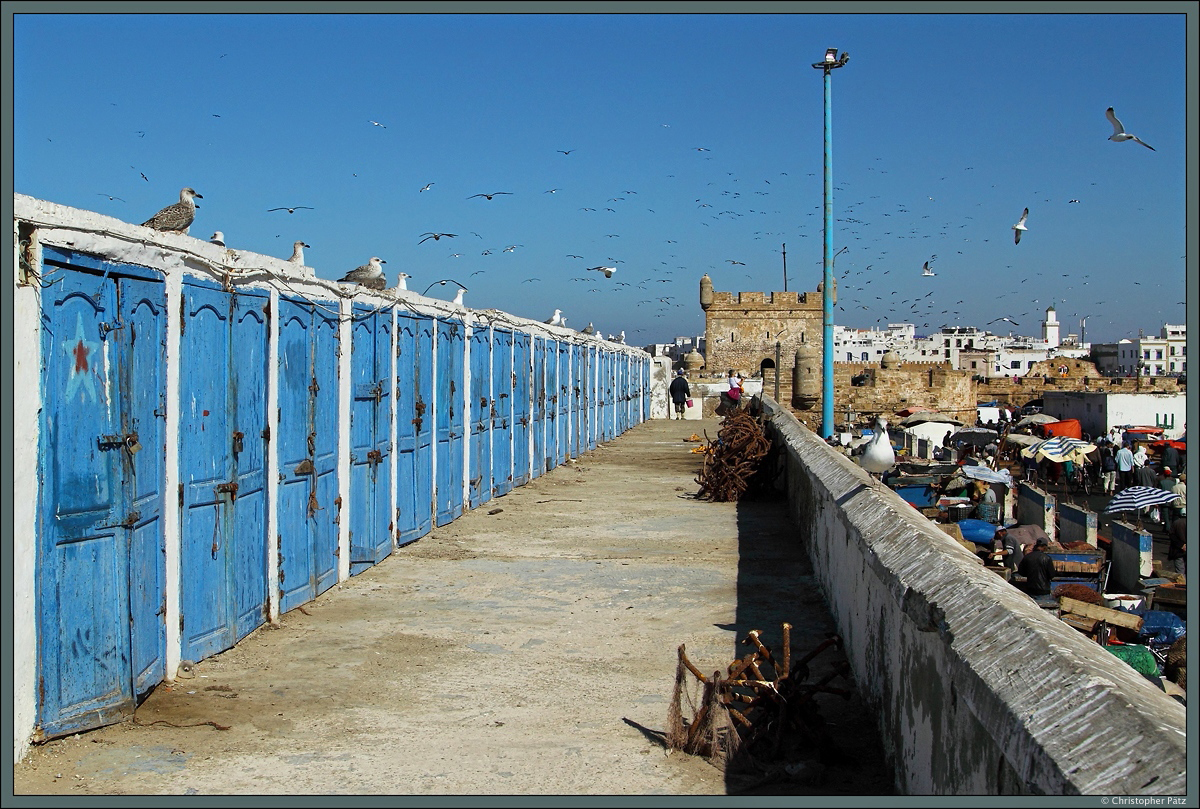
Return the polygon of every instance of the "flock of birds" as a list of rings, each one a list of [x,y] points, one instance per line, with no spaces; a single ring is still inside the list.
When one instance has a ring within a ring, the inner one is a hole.
[[[143,224],[148,227],[167,232],[186,233],[193,221],[198,207],[194,200],[203,198],[195,189],[188,187],[181,190],[179,202],[162,209]],[[905,319],[914,322],[922,316],[927,317],[926,328],[937,318],[930,292],[922,298],[886,300],[881,294],[874,297],[882,303],[879,307],[872,307],[855,302],[856,307],[866,310],[873,308],[885,308],[888,304],[905,303],[909,305],[908,311],[899,310],[893,305],[888,313],[887,320]],[[387,289],[388,281],[383,266],[388,262],[377,256],[372,256],[366,263],[347,272],[338,279],[339,283],[356,284],[368,289],[378,291]],[[638,290],[648,290],[651,283],[673,283],[673,269],[661,267],[652,272],[650,276],[642,279],[617,282],[617,287],[632,287]],[[1152,150],[1151,146],[1132,133],[1127,132],[1111,106],[1106,111],[1106,116],[1114,130],[1109,139],[1115,142],[1134,141]],[[595,272],[603,275],[605,279],[611,279],[618,271],[618,264],[623,263],[620,259],[609,257],[607,262],[584,268],[584,274],[571,279],[575,281],[585,281],[587,273]],[[668,295],[659,296],[651,295],[639,301],[635,305],[658,304],[658,316],[662,317],[669,309],[686,306]],[[847,216],[839,221],[849,223],[843,231],[859,239],[857,227],[866,224],[852,216],[863,203],[854,203],[844,208]],[[885,270],[867,278],[856,291],[852,283],[843,290],[843,300],[838,302],[838,308],[846,313],[846,291],[865,293],[873,280],[882,281],[881,275],[887,275],[890,270]],[[426,231],[417,238],[417,244],[422,244],[458,238],[460,234],[446,231]],[[1027,206],[1022,212],[1018,221],[1012,227],[1015,245],[1020,245],[1023,236],[1027,234],[1030,210]],[[490,201],[500,197],[514,195],[510,190],[471,194],[464,199]],[[304,249],[311,246],[301,240],[293,243],[293,253],[289,261],[300,265],[304,263]],[[267,212],[286,212],[290,215],[302,210],[315,210],[312,206],[300,205],[270,207]],[[935,254],[923,263],[921,276],[928,278],[937,276],[932,266],[939,256]],[[714,219],[745,216],[741,211],[723,210],[709,214]],[[608,204],[617,204],[635,195],[636,191],[628,190],[607,199]],[[544,322],[563,326],[567,320],[560,310],[555,310],[555,314]],[[399,273],[395,289],[407,290],[408,273]],[[707,201],[703,197],[695,200],[699,209],[713,208],[715,203]],[[460,284],[454,303],[461,305],[467,288]],[[223,233],[217,231],[210,240],[223,246],[225,241]],[[939,314],[952,316],[953,307],[963,303],[961,299],[954,304],[950,304]],[[745,266],[746,262],[735,259],[725,259],[731,268]],[[511,244],[503,248],[502,252],[511,253],[524,246],[520,244]],[[1005,316],[990,322],[1007,322],[1018,325],[1014,318]],[[430,182],[417,189],[421,193],[430,191],[436,183]],[[738,191],[724,191],[721,195],[727,195],[734,199],[742,195]],[[755,238],[780,234],[773,234],[763,231],[755,231]],[[912,212],[902,204],[898,210],[898,215]],[[849,278],[852,270],[847,270],[840,276],[843,282]],[[541,278],[531,277],[521,283],[538,283]],[[874,265],[868,264],[858,275],[869,273]],[[605,237],[610,239],[619,238],[620,234],[606,232]],[[546,190],[546,194],[553,194],[563,190],[557,187]],[[596,207],[586,206],[580,209],[585,212],[597,211]],[[566,256],[572,259],[583,259],[582,255],[571,253]],[[482,255],[491,255],[497,248],[484,249]],[[569,155],[576,150],[557,150],[561,155]],[[696,152],[709,152],[705,147],[696,147]],[[839,255],[849,249],[848,245],[837,251]],[[594,325],[589,323],[587,333],[594,331]],[[770,191],[760,190],[753,193],[765,195]],[[451,258],[461,257],[463,253],[452,253]],[[882,235],[890,237],[894,235],[891,230]],[[666,239],[667,244],[676,243],[675,239]],[[381,123],[370,121],[374,126],[383,127]],[[121,198],[111,195],[103,195],[115,200]],[[750,208],[749,213],[764,213]],[[614,208],[608,206],[605,210],[616,212]],[[692,268],[681,266],[676,269],[687,270]],[[1069,203],[1078,203],[1078,199],[1070,199]],[[484,270],[477,270],[472,276],[480,274]],[[770,180],[762,180],[765,185],[770,185]],[[479,234],[472,231],[472,235],[482,238]],[[896,296],[897,292],[893,290],[890,296]],[[882,322],[885,318],[881,317],[876,322]],[[783,261],[786,269],[786,253]],[[801,233],[801,238],[809,235]],[[884,217],[892,215],[885,212]],[[846,190],[843,185],[839,190]],[[668,264],[664,259],[662,265]]]

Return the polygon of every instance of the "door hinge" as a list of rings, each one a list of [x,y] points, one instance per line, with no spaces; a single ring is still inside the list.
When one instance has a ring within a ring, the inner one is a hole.
[[[180,483],[178,485],[178,504],[181,509],[184,503],[184,484]]]
[[[269,425],[263,429],[261,434],[264,441],[269,443],[271,436],[271,430]]]

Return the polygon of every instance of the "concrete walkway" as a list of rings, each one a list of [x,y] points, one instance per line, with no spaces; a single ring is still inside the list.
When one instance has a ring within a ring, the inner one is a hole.
[[[37,746],[14,770],[14,794],[522,795],[891,794],[893,778],[882,757],[875,721],[858,700],[822,695],[816,699],[840,749],[818,766],[815,748],[750,780],[728,781],[716,766],[682,753],[667,754],[662,743],[680,643],[700,670],[712,672],[749,653],[738,641],[760,628],[768,645],[778,646],[782,622],[792,623],[793,660],[814,649],[834,628],[782,501],[735,504],[694,500],[701,457],[686,440],[694,432],[715,438],[719,424],[712,420],[649,422],[400,549],[382,563],[282,617],[280,627],[263,627],[229,651],[195,665],[192,676],[155,689],[132,721]],[[845,657],[833,647],[812,660],[810,680],[818,680]]]

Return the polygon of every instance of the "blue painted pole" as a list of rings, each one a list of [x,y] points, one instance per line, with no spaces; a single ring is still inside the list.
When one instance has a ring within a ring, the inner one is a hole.
[[[821,436],[828,440],[834,433],[833,304],[833,221],[831,75],[831,70],[827,68],[823,71],[824,89],[824,161],[823,165],[824,185],[824,240],[822,300],[823,310],[822,366],[822,411]]]

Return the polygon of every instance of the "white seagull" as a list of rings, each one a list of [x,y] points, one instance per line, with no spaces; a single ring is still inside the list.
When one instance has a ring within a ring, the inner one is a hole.
[[[552,317],[543,322],[550,325],[560,325],[562,321],[561,314],[562,314],[560,309],[555,309]]]
[[[1125,131],[1123,125],[1115,115],[1113,106],[1106,109],[1106,116],[1114,128],[1114,132],[1108,139],[1115,142],[1119,142],[1131,140],[1135,141],[1152,150],[1156,150],[1136,136]]]
[[[860,466],[869,473],[880,475],[892,469],[896,463],[895,453],[890,441],[887,430],[887,421],[881,417],[876,418],[876,430],[859,459]]]
[[[381,265],[387,262],[378,257],[372,257],[366,265],[362,265],[348,272],[343,278],[339,279],[339,283],[356,283],[375,290],[383,290],[386,286],[386,278]]]
[[[456,296],[453,302],[454,305],[459,306],[463,306],[463,296],[466,291],[466,287],[460,287],[457,292]]]
[[[596,266],[598,267],[587,268],[588,271],[599,271],[604,273],[606,278],[611,278],[613,273],[618,269],[616,267]]]
[[[225,238],[223,232],[217,230],[210,238],[210,242],[221,247],[225,247]]]
[[[302,241],[297,240],[293,245],[293,254],[288,260],[289,262],[300,265],[304,265],[304,259],[303,248],[310,248],[311,246]]]
[[[1015,326],[1019,326],[1019,324],[1007,316],[997,318],[985,325],[990,325],[993,323],[1004,321],[1008,322]]]
[[[402,272],[398,274],[395,289],[407,291],[406,279],[411,277],[409,274]]]
[[[923,271],[922,275],[926,277],[937,275],[930,267],[928,261],[926,261],[923,267]]]
[[[1027,230],[1025,223],[1029,214],[1029,210],[1027,206],[1023,211],[1023,212],[1018,223],[1012,226],[1014,233],[1014,244],[1019,244],[1022,232]]]

